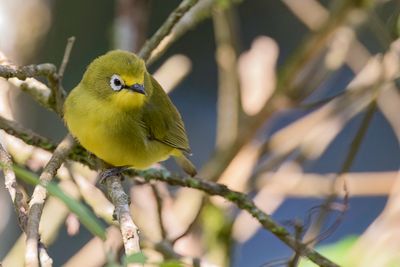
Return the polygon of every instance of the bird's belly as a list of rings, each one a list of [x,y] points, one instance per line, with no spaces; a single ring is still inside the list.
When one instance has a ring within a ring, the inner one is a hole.
[[[160,161],[166,160],[174,149],[157,141],[148,140],[143,128],[137,125],[129,125],[129,130],[125,127],[118,127],[116,120],[104,120],[94,119],[85,119],[81,117],[80,121],[72,122],[67,122],[71,132],[85,148],[106,162],[115,166],[131,166],[138,169],[144,169],[149,167],[153,164]]]

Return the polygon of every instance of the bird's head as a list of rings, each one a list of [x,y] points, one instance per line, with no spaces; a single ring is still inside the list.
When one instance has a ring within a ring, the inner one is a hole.
[[[106,101],[110,101],[119,107],[124,108],[130,108],[141,107],[145,102],[147,97],[151,95],[151,88],[148,75],[144,61],[132,53],[120,50],[114,50],[94,60],[88,67],[81,82],[85,90],[89,90],[93,95]]]

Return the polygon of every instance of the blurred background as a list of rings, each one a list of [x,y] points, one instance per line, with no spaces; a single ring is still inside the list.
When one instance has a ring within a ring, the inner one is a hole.
[[[398,170],[399,165],[400,107],[398,72],[400,21],[400,2],[396,0],[346,1],[291,0],[263,1],[200,0],[198,4],[184,16],[168,37],[175,41],[147,67],[167,90],[171,90],[170,96],[182,114],[193,151],[192,160],[200,171],[200,177],[221,182],[236,190],[249,193],[260,207],[304,240],[319,246],[344,266],[395,266],[400,260],[399,210],[394,204],[399,193]],[[144,43],[162,24],[180,1],[145,0],[81,1],[0,0],[0,51],[15,65],[37,64],[47,62],[60,65],[68,37],[75,35],[76,39],[63,81],[64,89],[69,91],[79,82],[86,66],[96,57],[116,48],[137,52]],[[167,235],[161,234],[156,222],[157,210],[151,187],[128,181],[126,186],[131,191],[133,215],[141,230],[148,255],[157,262],[162,261],[163,252],[154,248],[154,244],[167,238],[176,252],[186,257],[199,257],[212,266],[287,266],[294,252],[246,214],[220,198],[205,198],[193,190],[167,187],[163,184],[155,184],[163,199],[163,217]],[[1,116],[10,118],[58,143],[67,132],[60,118],[37,104],[32,98],[0,79]],[[77,257],[84,259],[93,237],[83,227],[73,232],[72,222],[79,224],[68,211],[64,211],[53,231],[44,241],[56,266],[104,266],[105,262],[79,265]],[[23,250],[16,245],[23,243],[12,205],[5,188],[0,186],[0,256],[4,266],[23,266]],[[18,162],[30,161],[31,169],[39,170],[49,156],[33,157],[34,150],[2,132],[1,140]],[[216,163],[221,154],[234,147],[250,121],[259,120],[255,131],[236,152],[230,164]],[[173,162],[167,161],[164,165],[173,172],[180,172]],[[83,202],[95,210],[92,203],[83,197]],[[85,181],[75,181],[81,194],[85,191],[78,186]],[[359,260],[360,250],[365,257]],[[96,213],[107,224],[108,220]]]

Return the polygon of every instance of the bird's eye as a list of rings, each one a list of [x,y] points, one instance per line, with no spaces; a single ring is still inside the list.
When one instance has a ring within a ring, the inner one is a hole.
[[[110,84],[111,88],[115,91],[121,91],[119,90],[123,89],[124,85],[123,81],[121,77],[115,74],[111,77],[110,82]]]

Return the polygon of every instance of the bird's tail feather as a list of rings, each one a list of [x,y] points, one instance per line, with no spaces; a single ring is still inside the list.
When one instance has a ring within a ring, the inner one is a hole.
[[[192,177],[194,177],[197,173],[197,171],[195,167],[191,161],[181,152],[177,153],[174,153],[174,158],[178,165],[188,174]]]

